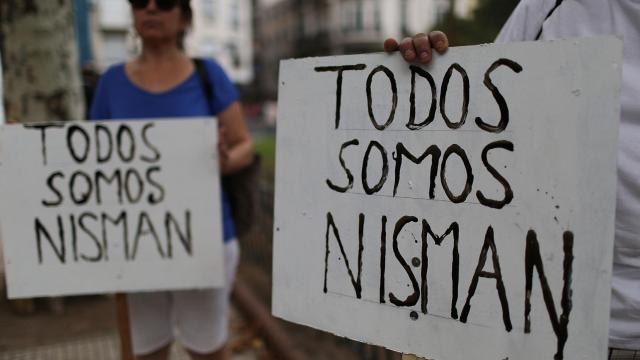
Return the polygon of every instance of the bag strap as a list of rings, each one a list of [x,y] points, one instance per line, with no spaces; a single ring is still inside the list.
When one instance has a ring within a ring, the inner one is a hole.
[[[208,73],[202,58],[193,58],[194,65],[199,78],[202,85],[203,90],[206,97],[206,101],[210,111],[210,115],[215,115],[213,109],[212,103],[213,95],[213,87],[211,82],[210,82]]]
[[[556,0],[556,2],[554,6],[549,12],[546,16],[535,39],[535,40],[539,40],[542,34],[544,22],[546,22],[549,18],[561,4],[562,4],[563,0]]]

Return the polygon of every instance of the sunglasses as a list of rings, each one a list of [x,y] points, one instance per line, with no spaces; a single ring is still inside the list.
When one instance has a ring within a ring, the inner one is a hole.
[[[169,11],[173,9],[178,4],[178,0],[154,0],[157,8],[163,11]],[[150,0],[129,0],[129,2],[134,9],[144,9],[149,5]]]

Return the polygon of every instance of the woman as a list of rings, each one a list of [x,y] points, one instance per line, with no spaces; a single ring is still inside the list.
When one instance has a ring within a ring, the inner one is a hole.
[[[99,83],[91,111],[91,119],[120,119],[204,116],[215,115],[221,124],[219,149],[221,174],[232,173],[246,166],[252,161],[253,145],[243,119],[237,91],[220,66],[212,61],[205,61],[206,72],[213,89],[213,97],[207,98],[193,62],[182,50],[183,37],[193,19],[189,0],[129,0],[132,10],[134,27],[142,42],[142,50],[140,56],[125,64],[115,65],[106,71]],[[226,288],[219,289],[129,294],[128,299],[134,353],[141,359],[167,359],[173,336],[174,324],[178,329],[178,337],[193,359],[224,359],[229,358],[224,349],[227,336],[229,294],[239,256],[239,251],[229,202],[223,191],[222,201],[225,254]]]

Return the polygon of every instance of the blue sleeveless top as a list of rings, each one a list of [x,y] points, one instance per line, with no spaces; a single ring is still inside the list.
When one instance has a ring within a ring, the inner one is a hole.
[[[158,93],[151,93],[140,88],[131,82],[125,74],[124,64],[113,65],[102,76],[98,84],[91,108],[90,119],[97,120],[162,118],[196,117],[216,115],[239,99],[239,93],[222,68],[212,60],[204,61],[213,89],[213,98],[209,100],[211,107],[207,101],[202,84],[196,71],[180,84],[166,91]],[[225,192],[221,190],[223,235],[225,243],[234,238],[236,234],[229,199]]]

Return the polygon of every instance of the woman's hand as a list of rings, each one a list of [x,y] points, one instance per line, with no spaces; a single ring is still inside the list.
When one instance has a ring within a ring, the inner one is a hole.
[[[222,175],[231,174],[249,165],[253,159],[254,154],[253,142],[245,123],[240,102],[235,102],[222,112],[217,115],[220,124],[219,131],[218,147],[220,163],[220,170]]]
[[[418,61],[422,64],[426,64],[430,62],[433,56],[432,49],[435,49],[440,55],[446,52],[449,46],[449,42],[447,37],[442,31],[433,31],[428,34],[421,33],[417,34],[412,37],[407,37],[398,43],[395,39],[391,38],[386,39],[384,43],[384,51],[389,52],[399,51],[405,60],[405,61],[410,62]]]

